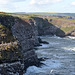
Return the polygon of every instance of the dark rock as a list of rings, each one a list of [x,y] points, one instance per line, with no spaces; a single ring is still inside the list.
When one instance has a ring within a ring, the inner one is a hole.
[[[46,41],[42,41],[41,38],[38,38],[39,42],[45,44],[50,44]]]
[[[43,44],[50,44],[46,41],[42,41]]]
[[[16,63],[5,63],[0,65],[0,74],[3,75],[18,75],[16,74],[20,75],[23,75],[24,65],[19,62],[14,62]]]
[[[38,59],[40,60],[38,61],[46,61],[44,60],[48,59],[50,58],[45,58],[43,57]]]
[[[39,45],[38,37],[37,36],[38,34],[37,27],[32,20],[25,20],[15,17],[15,18],[11,16],[10,16],[2,15],[4,16],[0,16],[0,23],[8,28],[9,28],[9,29],[12,33],[13,36],[16,37],[17,41],[18,39],[18,43],[19,43],[21,48],[20,49],[20,53],[22,56],[20,59],[18,56],[17,62],[20,60],[21,63],[17,64],[15,60],[14,63],[16,64],[10,63],[14,65],[9,65],[8,64],[2,67],[0,67],[1,71],[1,74],[4,75],[15,75],[15,74],[19,75],[23,75],[23,70],[26,70],[26,68],[32,65],[34,65],[39,66],[39,62],[40,63],[37,57],[37,56],[34,51],[34,47],[35,45]],[[2,60],[2,64],[3,63],[7,62],[7,61],[10,62],[9,58],[8,60],[5,61],[4,59],[4,62]],[[21,65],[22,66],[23,63],[23,69],[22,69]],[[15,51],[11,52],[14,53],[14,52]],[[10,57],[13,58],[13,56]],[[11,55],[10,52],[9,54]]]

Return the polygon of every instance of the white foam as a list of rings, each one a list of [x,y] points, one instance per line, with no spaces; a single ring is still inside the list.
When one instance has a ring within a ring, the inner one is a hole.
[[[31,73],[37,74],[36,73],[44,72],[45,71],[41,70],[42,69],[35,66],[30,66],[27,70],[27,72],[23,75],[31,75]]]
[[[75,51],[75,47],[62,47],[64,50]]]
[[[37,47],[39,48],[44,48],[48,47],[48,44],[41,44],[42,46]]]
[[[61,63],[57,60],[51,60],[49,59],[45,61],[42,61],[42,63],[46,64],[40,67],[32,66],[28,68],[26,73],[23,75],[31,75],[32,74],[33,75],[43,73],[48,73],[49,71],[49,73],[53,71],[54,68],[58,68],[61,67]]]
[[[71,39],[75,39],[75,37],[71,36],[66,36]]]
[[[40,44],[43,46],[35,47],[39,49],[43,48],[47,49],[46,48],[56,45],[59,45],[61,43],[57,42],[49,42],[49,44]]]
[[[61,43],[55,42],[51,42],[50,45],[57,45]]]
[[[63,39],[60,37],[55,35],[53,36],[46,35],[48,36],[40,36],[41,39],[48,38],[52,38]]]
[[[63,39],[60,37],[55,35],[50,38],[52,38]]]

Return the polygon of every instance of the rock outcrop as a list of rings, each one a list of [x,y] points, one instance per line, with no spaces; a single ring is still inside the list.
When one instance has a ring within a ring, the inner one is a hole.
[[[12,36],[14,40],[5,41],[7,40],[6,36],[4,36],[5,38],[4,37],[1,41],[4,43],[0,44],[1,46],[0,52],[1,56],[0,63],[1,63],[0,68],[0,73],[3,75],[21,75],[23,74],[23,70],[24,70],[29,66],[34,65],[38,66],[39,65],[39,61],[36,54],[35,55],[34,46],[39,44],[38,37],[37,38],[38,33],[36,25],[31,19],[27,20],[18,18],[18,17],[7,16],[5,15],[0,15],[0,23],[1,25],[6,27],[7,31],[8,29],[9,31],[12,35],[9,39],[11,39]],[[15,41],[19,44],[16,45],[18,46],[16,51],[15,49],[16,47],[11,48],[11,44],[13,47],[12,42],[13,44]],[[3,42],[4,38],[6,40]],[[2,52],[5,54],[4,56],[2,53]],[[18,52],[19,54],[16,56],[16,55]],[[14,60],[9,60],[12,58]],[[12,56],[11,57],[11,58],[8,57]],[[21,74],[18,73],[22,72],[21,73]],[[18,62],[20,63],[15,63]],[[10,47],[9,45],[10,43]],[[6,34],[7,36],[7,33]]]
[[[41,35],[56,35],[62,37],[66,36],[65,35],[64,31],[63,31],[58,27],[49,22],[48,19],[39,18],[37,17],[33,17],[33,19],[34,19],[38,29],[38,34]],[[51,19],[51,21],[52,21],[52,20]]]
[[[22,49],[22,53],[24,58],[23,57],[23,61],[25,65],[24,67],[27,68],[29,66],[34,65],[32,64],[37,65],[39,62],[35,53],[33,49],[35,45],[38,45],[39,43],[37,35],[38,33],[35,26],[33,21],[30,19],[31,20],[27,20],[27,22],[24,20],[19,19],[15,19],[16,21],[16,22],[12,27],[11,29],[14,36],[16,36],[16,37],[20,43]]]

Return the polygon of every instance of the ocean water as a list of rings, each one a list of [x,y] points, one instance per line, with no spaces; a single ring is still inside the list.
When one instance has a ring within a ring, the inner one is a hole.
[[[48,44],[41,44],[43,45],[36,48],[38,49],[34,51],[37,53],[38,58],[42,58],[46,60],[44,61],[40,61],[44,64],[39,67],[33,66],[28,67],[28,68],[25,74],[23,75],[75,75],[75,37],[62,38],[55,36],[47,36],[43,37],[45,36],[41,37],[42,40],[47,41],[50,43]]]

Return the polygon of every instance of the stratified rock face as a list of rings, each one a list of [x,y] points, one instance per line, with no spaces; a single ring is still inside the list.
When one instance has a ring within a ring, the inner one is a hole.
[[[15,72],[20,72],[18,70],[21,70],[22,68],[22,70],[27,68],[29,66],[34,65],[38,66],[39,61],[38,60],[37,56],[34,51],[34,45],[38,45],[39,44],[38,37],[37,38],[38,33],[36,24],[33,23],[36,23],[31,20],[32,19],[28,20],[23,20],[19,18],[16,18],[15,16],[15,18],[11,16],[6,16],[4,15],[0,16],[0,24],[3,25],[10,30],[10,33],[11,31],[13,36],[11,36],[16,38],[18,42],[16,43],[19,43],[20,47],[19,51],[20,49],[20,53],[21,57],[18,57],[17,60],[12,59],[15,60],[13,62],[15,63],[16,61],[20,61],[21,63],[20,62],[19,67],[17,65],[19,64],[14,64],[16,65],[14,66],[13,64],[14,67],[11,66],[8,66],[8,62],[7,61],[7,66],[5,66],[4,65],[3,70],[1,66],[0,68],[2,72],[1,73],[1,74],[5,75],[5,73],[5,72],[7,73],[6,75],[8,74],[9,75],[10,75],[9,73],[10,70],[11,70],[11,71],[13,73],[11,75],[14,75],[14,74],[13,70],[14,70],[15,70],[15,68],[16,66],[16,68],[17,71]],[[22,63],[24,66],[23,65],[24,68],[21,67]],[[10,49],[9,54],[10,55],[12,54],[10,53],[11,51]],[[5,57],[6,61],[4,61],[4,64],[7,60],[7,57],[6,59]],[[8,44],[10,42],[6,42],[8,46]],[[9,60],[8,58],[9,62],[11,61]],[[11,69],[13,68],[13,69],[12,71]],[[15,57],[10,57],[13,58]],[[12,60],[11,62],[12,64]],[[7,67],[11,67],[9,68]],[[7,69],[5,69],[6,67]],[[10,69],[9,71],[8,69],[9,69]],[[4,73],[3,71],[5,71]],[[14,51],[13,52],[14,54]]]
[[[12,29],[11,29],[14,36],[16,36],[16,37],[20,43],[21,47],[22,47],[22,51],[24,58],[23,59],[25,63],[25,67],[27,67],[28,63],[30,65],[34,65],[32,64],[36,65],[38,62],[37,56],[36,55],[33,49],[34,47],[34,45],[39,44],[38,39],[36,35],[38,34],[37,31],[35,33],[35,26],[33,22],[31,21],[33,20],[29,20],[29,23],[25,22],[25,20],[17,19],[16,19],[15,18],[16,22],[12,27]]]

